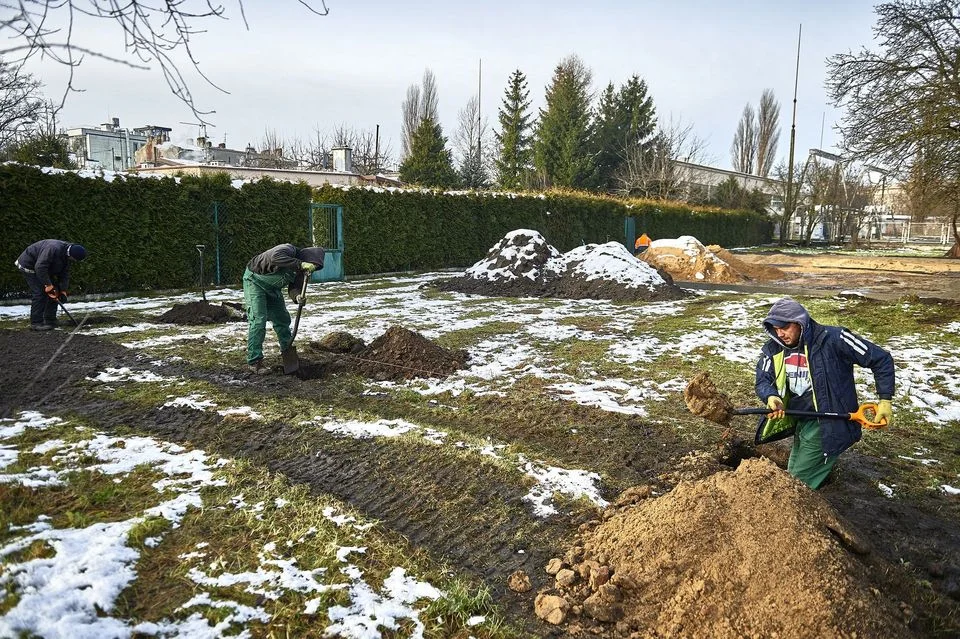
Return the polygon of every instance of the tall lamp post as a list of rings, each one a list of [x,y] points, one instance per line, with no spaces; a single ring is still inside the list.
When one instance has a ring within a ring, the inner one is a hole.
[[[792,218],[794,210],[796,206],[794,199],[793,188],[793,178],[796,124],[797,94],[799,73],[800,47],[802,28],[802,23],[798,31],[798,41],[795,80],[795,87],[793,101],[793,109],[789,153],[789,160],[784,217],[781,223],[780,236],[780,246],[784,245],[786,240],[785,232],[789,233],[789,222]]]

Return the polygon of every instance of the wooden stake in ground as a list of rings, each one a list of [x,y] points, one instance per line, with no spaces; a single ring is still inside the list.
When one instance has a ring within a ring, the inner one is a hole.
[[[684,399],[688,408],[692,413],[724,426],[728,426],[733,416],[734,407],[728,396],[716,388],[707,371],[702,371],[693,377],[689,382],[683,393]]]

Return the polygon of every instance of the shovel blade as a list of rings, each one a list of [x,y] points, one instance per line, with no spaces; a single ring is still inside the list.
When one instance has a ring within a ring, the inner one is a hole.
[[[296,373],[299,369],[300,365],[296,347],[292,345],[282,352],[282,357],[284,374],[291,374]]]

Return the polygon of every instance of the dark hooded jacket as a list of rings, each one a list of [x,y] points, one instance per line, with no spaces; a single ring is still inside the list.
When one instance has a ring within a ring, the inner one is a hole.
[[[302,262],[308,262],[315,265],[318,269],[323,267],[324,261],[324,249],[320,247],[310,247],[299,249],[292,244],[287,243],[276,246],[255,256],[249,261],[247,268],[250,272],[258,276],[281,275],[281,278],[255,278],[259,285],[265,287],[276,287],[281,288],[285,283],[288,287],[288,293],[291,299],[295,300],[297,295],[302,291],[305,274],[300,267]]]
[[[72,244],[61,240],[47,239],[33,243],[24,250],[17,259],[17,266],[23,269],[34,272],[43,285],[55,285],[60,290],[67,290],[69,282],[70,261],[68,257],[68,249]]]
[[[773,323],[796,322],[802,327],[798,348],[806,352],[816,411],[846,413],[855,412],[859,406],[853,369],[854,364],[873,370],[878,399],[892,399],[895,388],[894,361],[889,352],[844,327],[821,325],[811,318],[805,308],[793,299],[783,298],[774,303],[764,321],[764,328],[771,338],[763,347],[761,356],[756,367],[755,392],[764,403],[772,395],[780,396],[789,409],[789,397],[784,397],[777,384],[775,362],[778,355],[790,349],[776,335]],[[822,444],[825,456],[837,456],[861,438],[862,430],[858,423],[844,419],[820,418]],[[794,431],[791,427],[776,438],[789,436]],[[767,418],[763,417],[760,426],[761,431]]]

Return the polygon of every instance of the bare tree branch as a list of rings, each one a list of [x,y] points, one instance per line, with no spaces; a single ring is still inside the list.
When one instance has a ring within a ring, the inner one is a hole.
[[[21,65],[37,54],[70,68],[61,103],[62,107],[71,92],[78,90],[75,85],[75,72],[87,54],[139,69],[150,69],[152,63],[157,63],[170,91],[189,107],[200,123],[210,123],[204,118],[214,112],[199,109],[175,56],[182,53],[198,75],[211,86],[227,93],[202,71],[193,49],[192,38],[206,32],[196,26],[212,19],[228,19],[226,8],[209,0],[167,0],[152,4],[145,0],[0,0],[0,9],[9,13],[0,19],[0,33],[10,44],[0,49],[0,56],[9,56],[12,63]],[[83,31],[78,23],[79,18],[114,22],[120,29],[128,58],[118,58],[98,52],[95,45],[79,41]],[[327,15],[329,11],[324,0],[320,2],[321,9],[315,8],[316,3],[305,0],[297,1],[316,15]],[[248,29],[242,1],[238,0],[241,20]]]

